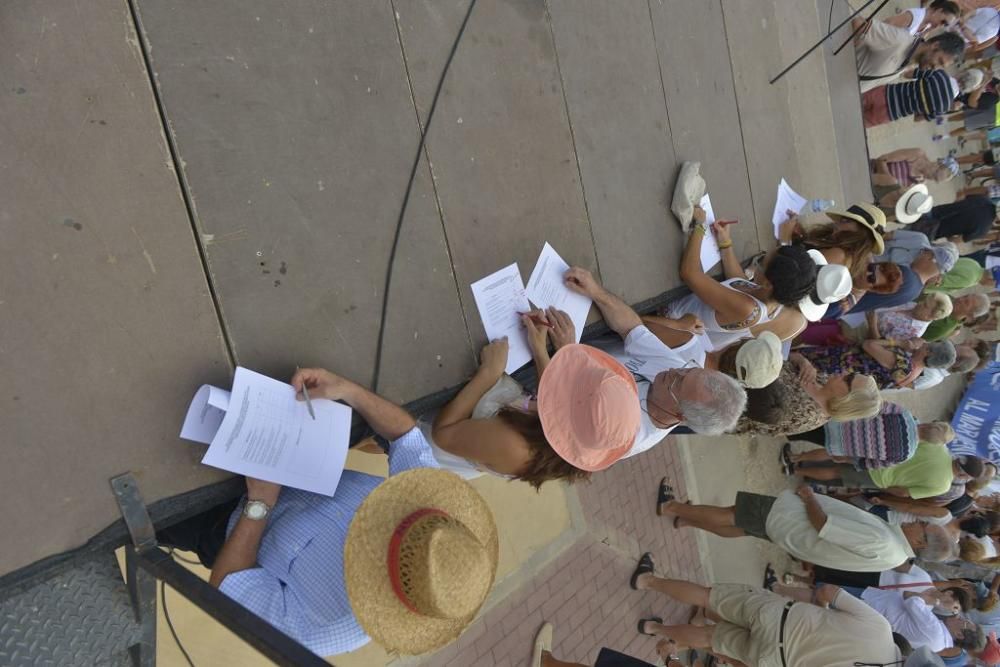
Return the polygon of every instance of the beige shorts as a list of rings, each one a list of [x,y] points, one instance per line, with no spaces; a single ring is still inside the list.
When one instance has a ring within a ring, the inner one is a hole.
[[[734,658],[747,664],[762,667],[781,667],[778,645],[781,614],[787,599],[763,589],[741,584],[719,584],[711,587],[709,606],[723,621],[715,626],[712,644],[712,651]]]

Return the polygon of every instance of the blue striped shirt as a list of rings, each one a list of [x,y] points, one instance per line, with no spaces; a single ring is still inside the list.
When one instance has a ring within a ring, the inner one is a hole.
[[[343,549],[351,521],[361,503],[384,479],[348,469],[343,474],[334,496],[330,497],[291,488],[284,488],[268,519],[258,553],[256,567],[231,573],[225,577],[220,586],[221,591],[319,655],[324,657],[357,649],[370,641],[356,620],[347,596],[343,567]],[[389,446],[389,476],[414,468],[438,467],[427,441],[418,429],[414,428]],[[242,511],[242,502],[230,518],[229,531],[233,529]]]
[[[916,69],[914,81],[886,85],[886,97],[890,119],[895,120],[908,116],[919,114],[928,119],[932,119],[949,111],[958,92],[951,77],[944,70],[936,69],[932,70]]]

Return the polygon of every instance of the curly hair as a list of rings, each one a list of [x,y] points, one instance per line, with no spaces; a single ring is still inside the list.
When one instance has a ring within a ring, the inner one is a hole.
[[[773,298],[780,304],[790,307],[796,307],[803,298],[810,295],[815,288],[818,267],[803,245],[781,246],[770,260],[764,271],[764,275],[771,284]]]
[[[591,473],[574,467],[555,452],[545,438],[541,423],[536,414],[524,412],[504,406],[495,416],[518,433],[527,441],[532,456],[525,468],[514,477],[519,480],[529,482],[537,491],[545,481],[562,480],[571,483],[589,478]]]

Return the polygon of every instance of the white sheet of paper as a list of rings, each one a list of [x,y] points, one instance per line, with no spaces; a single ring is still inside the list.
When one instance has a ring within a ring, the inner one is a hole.
[[[205,444],[210,444],[218,430],[228,409],[230,393],[212,385],[202,385],[196,393],[189,407],[179,437]]]
[[[777,189],[777,197],[772,219],[775,238],[779,236],[778,231],[781,224],[788,219],[787,210],[798,212],[808,203],[806,199],[794,191],[783,177]]]
[[[512,373],[530,361],[532,357],[520,318],[520,314],[529,311],[530,307],[522,278],[516,262],[472,284],[471,289],[487,336],[491,341],[507,336],[509,349],[506,373]]]
[[[714,236],[711,231],[707,229],[707,233],[703,236],[700,257],[703,270],[707,272],[721,261],[721,254]],[[710,225],[714,223],[716,219],[709,195],[706,193],[699,202],[699,206],[706,212],[706,225]]]
[[[528,298],[538,308],[554,307],[567,313],[575,326],[576,343],[580,341],[592,303],[591,298],[573,291],[566,287],[564,277],[566,272],[570,267],[553,248],[550,244],[546,242],[529,279],[526,292]]]
[[[348,406],[325,399],[312,397],[315,420],[309,415],[305,402],[297,401],[293,386],[238,366],[234,379],[228,410],[202,461],[206,465],[295,488],[330,496],[334,494],[345,465],[349,443],[352,410]]]

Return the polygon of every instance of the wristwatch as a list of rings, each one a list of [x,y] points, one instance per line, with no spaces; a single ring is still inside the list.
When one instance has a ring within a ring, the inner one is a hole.
[[[248,500],[245,504],[243,510],[242,515],[251,520],[262,520],[266,518],[271,508],[267,503],[259,500]]]

